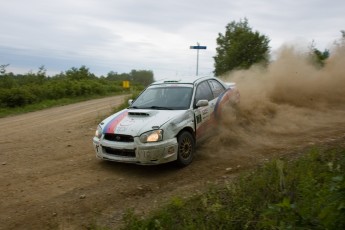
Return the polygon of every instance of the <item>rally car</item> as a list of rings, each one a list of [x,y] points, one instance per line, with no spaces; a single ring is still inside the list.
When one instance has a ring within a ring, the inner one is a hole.
[[[94,148],[98,158],[105,160],[138,164],[145,165],[155,165],[174,161],[181,166],[185,166],[191,163],[194,157],[195,150],[195,146],[207,137],[215,128],[223,110],[224,106],[238,103],[239,99],[239,94],[235,83],[225,83],[219,79],[214,77],[199,77],[197,78],[184,78],[180,80],[164,80],[153,83],[146,88],[135,100],[129,100],[129,107],[112,115],[101,122],[97,128],[93,141]]]

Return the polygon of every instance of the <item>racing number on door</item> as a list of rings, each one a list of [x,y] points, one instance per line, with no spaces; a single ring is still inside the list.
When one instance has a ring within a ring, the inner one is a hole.
[[[194,110],[195,114],[196,124],[196,133],[197,137],[200,137],[207,133],[208,126],[207,123],[210,119],[211,111],[208,105],[203,107],[195,108]],[[197,87],[195,97],[195,105],[200,100],[204,100],[211,101],[213,98],[212,92],[210,87],[207,81],[202,81]]]
[[[198,124],[202,121],[201,114],[200,114],[196,116],[196,124]]]

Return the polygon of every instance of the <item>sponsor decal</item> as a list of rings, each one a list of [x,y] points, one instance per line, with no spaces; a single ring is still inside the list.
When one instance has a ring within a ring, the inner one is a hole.
[[[220,95],[219,96],[217,100],[216,104],[212,113],[207,121],[204,121],[206,117],[203,116],[205,115],[202,110],[203,119],[199,119],[198,121],[198,117],[197,115],[196,120],[197,124],[201,122],[201,125],[197,128],[196,133],[196,138],[198,139],[207,134],[210,129],[215,125],[216,125],[218,118],[221,116],[222,108],[225,104],[229,102],[229,101],[233,95],[233,89],[229,88]],[[202,123],[202,120],[203,120],[204,123]]]
[[[198,139],[204,136],[209,134],[212,127],[214,127],[216,123],[216,121],[213,116],[212,118],[206,121],[199,126],[196,131],[196,139]]]
[[[202,115],[207,115],[208,113],[208,108],[204,108],[206,109],[201,110]]]
[[[206,108],[202,110],[201,109],[202,120],[207,120],[209,118],[210,114],[209,115],[209,110],[210,109]]]
[[[122,126],[130,126],[134,124],[135,122],[135,120],[133,119],[128,119],[124,121],[119,125]]]
[[[124,132],[128,129],[125,127],[118,127],[115,129],[115,133]]]
[[[120,122],[126,117],[127,117],[128,113],[128,110],[125,110],[123,111],[112,119],[112,120],[108,122],[108,124],[104,127],[103,132],[104,133],[115,133],[115,131]]]

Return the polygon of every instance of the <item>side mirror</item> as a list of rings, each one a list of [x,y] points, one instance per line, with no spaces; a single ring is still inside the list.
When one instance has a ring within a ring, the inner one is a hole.
[[[130,105],[133,103],[133,99],[129,99],[128,102],[129,106]]]
[[[208,106],[209,105],[208,100],[200,100],[196,103],[196,107],[201,107]]]

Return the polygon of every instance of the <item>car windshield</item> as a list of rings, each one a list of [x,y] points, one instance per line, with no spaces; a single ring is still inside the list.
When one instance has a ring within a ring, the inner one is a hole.
[[[189,108],[191,103],[192,92],[193,88],[191,87],[183,87],[179,86],[175,87],[176,86],[162,87],[153,86],[146,89],[133,103],[129,108],[138,109],[149,109],[172,110],[185,110]]]

